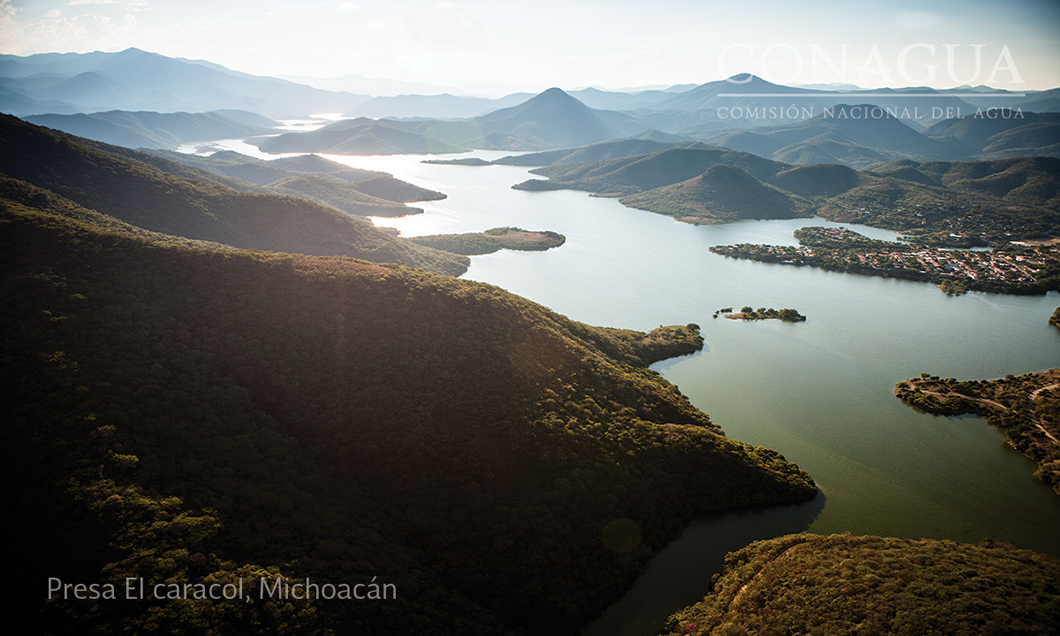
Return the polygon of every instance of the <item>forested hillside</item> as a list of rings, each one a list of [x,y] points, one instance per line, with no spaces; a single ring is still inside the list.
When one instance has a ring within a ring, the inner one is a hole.
[[[694,325],[641,334],[582,325],[495,287],[416,270],[355,260],[248,251],[147,233],[25,184],[7,181],[0,221],[3,273],[0,324],[6,335],[2,355],[5,486],[19,590],[14,605],[49,633],[408,633],[429,634],[574,633],[620,595],[648,556],[671,539],[696,512],[733,506],[804,500],[817,492],[810,477],[772,451],[730,440],[670,384],[644,366],[656,358],[694,351],[702,342]],[[70,583],[112,583],[121,588],[127,576],[168,583],[249,582],[250,600],[81,600],[71,597],[44,602],[48,576]],[[283,601],[257,598],[258,579],[282,576],[319,583],[392,586],[395,595],[371,600]]]
[[[798,534],[761,541],[726,556],[724,571],[715,577],[713,588],[700,602],[672,615],[661,633],[674,635],[781,636],[792,634],[960,634],[964,635],[1025,634],[1056,634],[1060,619],[1060,561],[1053,557],[986,540],[976,545],[928,539],[914,540],[866,536]]]
[[[380,232],[371,223],[300,198],[237,191],[213,181],[215,175],[187,166],[172,163],[172,170],[187,177],[175,175],[132,157],[138,153],[123,148],[110,152],[104,143],[86,142],[27,123],[13,117],[0,114],[0,173],[48,189],[81,205],[145,229],[195,239],[224,243],[236,247],[321,255],[353,256],[376,262],[393,262],[456,275],[465,272],[470,261],[465,257],[426,248]],[[152,156],[151,161],[162,162],[167,160]]]

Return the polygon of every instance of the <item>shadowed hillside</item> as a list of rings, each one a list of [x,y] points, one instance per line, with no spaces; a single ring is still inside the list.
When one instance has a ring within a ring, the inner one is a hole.
[[[453,274],[465,272],[468,262],[464,257],[425,248],[381,232],[370,223],[306,200],[280,196],[239,192],[217,184],[167,174],[146,163],[125,159],[103,150],[100,142],[78,143],[77,139],[61,136],[6,115],[0,119],[0,172],[50,190],[82,205],[148,230],[228,244],[238,247],[313,254],[354,256],[377,262],[396,262]],[[196,169],[173,163],[173,169],[191,175]],[[136,156],[135,152],[122,149],[126,156]],[[198,171],[206,179],[212,175]],[[155,162],[166,161],[152,156]]]
[[[8,511],[15,535],[15,575],[29,583],[15,605],[47,633],[180,631],[265,632],[532,634],[574,633],[622,592],[651,553],[673,538],[696,512],[740,505],[798,501],[816,494],[811,478],[774,452],[726,439],[715,424],[645,364],[703,346],[695,325],[659,329],[649,335],[579,324],[495,287],[406,268],[347,259],[245,251],[145,233],[31,186],[13,183],[2,191],[0,328],[5,329],[2,416]],[[47,575],[72,583],[123,583],[127,577],[181,583],[249,581],[250,600],[159,600],[92,602],[71,598],[42,602]],[[256,583],[284,576],[334,585],[391,586],[394,594],[372,601],[263,598]]]

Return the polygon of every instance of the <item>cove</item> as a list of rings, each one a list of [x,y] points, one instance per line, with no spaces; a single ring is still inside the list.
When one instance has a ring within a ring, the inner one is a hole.
[[[708,347],[705,352],[653,365],[733,438],[779,451],[814,476],[823,496],[801,507],[716,513],[697,518],[671,546],[658,553],[626,596],[585,631],[586,635],[651,633],[671,612],[703,597],[725,553],[756,539],[801,531],[977,541],[988,538],[1060,556],[1060,499],[1033,477],[1034,465],[1006,445],[1002,433],[976,417],[944,418],[916,412],[893,397],[894,384],[923,373],[963,379],[984,379],[1041,370],[1060,365],[1060,331],[1047,324],[1060,295],[1024,297],[975,293],[951,298],[930,284],[728,259],[708,252],[709,246],[745,242],[796,245],[792,230],[810,225],[835,225],[816,219],[753,221],[696,227],[575,191],[531,192],[511,190],[511,185],[529,178],[525,168],[506,166],[471,167],[422,164],[417,156],[331,157],[349,165],[389,172],[408,182],[447,193],[447,200],[418,204],[425,213],[397,219],[378,219],[376,224],[397,227],[406,235],[479,231],[500,225],[561,232],[567,244],[543,253],[502,252],[474,257],[465,278],[494,284],[589,324],[648,330],[663,324],[699,323]],[[792,307],[809,317],[806,323],[744,322],[710,318],[718,308],[743,306]],[[894,232],[847,225],[873,238],[894,239]],[[474,156],[490,159],[510,153],[476,152]]]

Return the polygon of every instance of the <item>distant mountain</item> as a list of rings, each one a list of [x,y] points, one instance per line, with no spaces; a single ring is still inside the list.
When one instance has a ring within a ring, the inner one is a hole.
[[[971,115],[942,121],[924,131],[925,135],[937,138],[956,138],[970,154],[983,158],[1036,155],[1060,156],[1060,113],[1047,113],[1017,112],[1007,108],[1005,111],[995,111],[991,117]]]
[[[794,103],[800,107],[819,107],[824,104],[830,104],[830,92],[777,85],[750,74],[738,74],[726,79],[706,83],[668,98],[656,105],[655,110],[695,111],[720,107],[782,107],[786,108]],[[809,98],[820,96],[824,101],[801,101],[793,102],[792,93]],[[743,95],[755,95],[750,98]]]
[[[434,154],[464,152],[469,149],[426,135],[401,129],[392,125],[388,119],[378,121],[365,118],[340,121],[311,132],[294,132],[259,140],[257,145],[267,153],[304,152],[314,152],[353,155],[417,154]]]
[[[544,147],[575,147],[616,138],[620,138],[650,130],[651,126],[618,112],[594,110],[558,88],[552,88],[514,107],[500,110],[475,118],[475,122],[495,131],[538,143]]]
[[[395,262],[451,274],[462,274],[469,261],[451,254],[424,248],[377,230],[371,223],[299,198],[242,192],[211,182],[213,175],[199,170],[202,179],[173,176],[144,161],[132,159],[138,152],[59,134],[3,114],[0,119],[0,173],[52,191],[83,206],[147,230],[246,248],[309,254],[351,256],[377,262]],[[174,163],[172,170],[189,176],[196,169]],[[148,157],[151,162],[165,162],[157,157]]]
[[[68,115],[38,115],[23,117],[26,121],[89,139],[131,148],[162,148],[173,149],[186,142],[245,137],[272,133],[272,129],[242,123],[219,113],[170,113],[110,111],[100,113]]]
[[[635,92],[628,92],[606,91],[595,88],[587,88],[575,91],[568,91],[569,94],[588,106],[595,109],[622,111],[631,111],[639,109],[652,109],[664,101],[671,98],[680,91],[666,90],[647,90]]]
[[[0,110],[17,115],[108,111],[115,110],[174,112],[202,112],[224,109],[250,110],[274,118],[289,118],[317,112],[344,112],[367,100],[368,96],[322,90],[274,78],[252,76],[206,62],[172,58],[132,48],[116,53],[66,54],[44,54],[25,57],[0,55]]]
[[[812,118],[796,123],[725,134],[709,138],[710,143],[791,163],[841,163],[855,167],[864,167],[880,161],[907,157],[922,159],[957,159],[970,158],[962,146],[935,139],[912,129],[885,109],[868,104],[838,104]]]
[[[516,106],[495,111],[469,120],[374,120],[363,117],[334,123],[318,130],[306,133],[288,133],[256,142],[262,150],[270,153],[293,152],[314,152],[348,154],[396,154],[401,153],[434,154],[461,152],[474,148],[485,149],[533,150],[559,147],[571,147],[650,132],[649,126],[621,113],[591,109],[559,89],[554,87]]]

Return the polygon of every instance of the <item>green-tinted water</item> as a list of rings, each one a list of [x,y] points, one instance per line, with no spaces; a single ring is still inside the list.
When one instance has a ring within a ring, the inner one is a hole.
[[[502,225],[561,232],[568,237],[565,246],[545,253],[504,252],[475,258],[466,278],[493,283],[587,323],[647,330],[661,324],[698,322],[708,345],[702,353],[655,366],[736,439],[778,450],[812,474],[824,495],[806,506],[718,514],[694,521],[681,538],[657,556],[628,595],[585,632],[589,635],[646,633],[676,609],[701,598],[724,553],[759,538],[806,530],[977,541],[987,537],[1060,555],[1060,499],[1033,477],[1034,465],[1004,444],[1004,436],[979,418],[940,418],[916,412],[893,397],[894,383],[928,372],[945,377],[991,378],[1060,366],[1060,332],[1046,323],[1060,296],[1019,297],[978,294],[949,298],[932,285],[733,260],[709,253],[708,246],[741,242],[796,244],[791,232],[801,226],[826,224],[819,220],[752,222],[695,227],[578,192],[520,192],[509,187],[529,177],[524,169],[497,165],[483,168],[422,165],[415,157],[341,157],[349,165],[385,170],[414,183],[447,192],[448,200],[423,205],[427,214],[378,222],[401,228],[406,235],[475,231]],[[710,318],[719,307],[793,307],[809,317],[807,323],[744,322]],[[894,234],[870,228],[854,228],[876,238],[894,238]],[[503,153],[476,153],[489,159]]]

